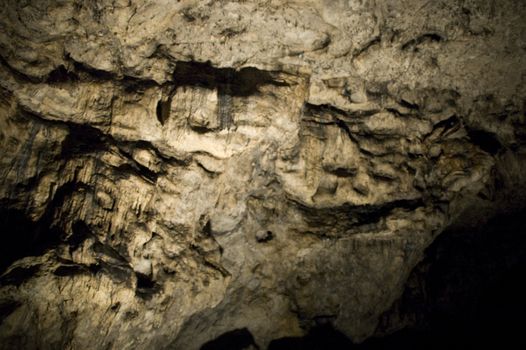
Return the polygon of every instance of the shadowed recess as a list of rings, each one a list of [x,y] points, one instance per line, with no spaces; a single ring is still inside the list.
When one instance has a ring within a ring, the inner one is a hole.
[[[435,349],[454,348],[483,348],[490,345],[496,348],[521,349],[526,348],[526,341],[522,335],[526,310],[526,287],[522,280],[526,272],[526,223],[524,219],[526,211],[496,216],[484,225],[445,231],[426,251],[426,257],[412,272],[401,299],[397,302],[391,312],[397,308],[403,317],[415,317],[416,323],[406,329],[385,338],[368,340],[364,343],[377,348],[387,348],[387,344],[416,344],[420,347]],[[380,328],[389,323],[390,311],[383,316]]]
[[[341,332],[336,329],[330,324],[326,323],[312,328],[306,336],[302,337],[287,337],[274,340],[269,344],[268,350],[309,350],[328,349],[341,350],[353,348],[355,347],[350,339]]]
[[[41,254],[45,251],[59,242],[60,233],[56,230],[51,230],[40,222],[34,222],[27,218],[25,214],[19,210],[0,207],[0,224],[2,228],[2,241],[0,245],[0,273],[2,272],[15,261],[26,256],[36,256]]]
[[[264,71],[249,67],[238,70],[230,68],[216,68],[207,63],[189,62],[178,62],[174,74],[174,78],[176,85],[182,86],[189,85],[201,86],[207,88],[218,88],[220,95],[223,93],[234,96],[248,96],[258,93],[259,86],[263,85],[288,86],[288,84],[275,78],[274,74],[268,71]]]
[[[247,349],[251,347],[254,349],[259,349],[250,331],[246,327],[241,329],[237,329],[224,333],[218,337],[202,345],[200,349],[203,350],[238,350]]]

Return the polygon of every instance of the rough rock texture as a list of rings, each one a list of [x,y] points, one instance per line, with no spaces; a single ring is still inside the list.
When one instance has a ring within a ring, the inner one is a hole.
[[[245,327],[262,349],[273,339],[304,334],[316,324],[328,322],[357,343],[411,323],[389,308],[401,296],[410,273],[434,239],[448,226],[482,225],[492,214],[521,206],[524,200],[526,121],[526,3],[514,0],[284,1],[6,0],[0,10],[0,189],[1,225],[0,348],[133,349],[195,349],[224,333]]]

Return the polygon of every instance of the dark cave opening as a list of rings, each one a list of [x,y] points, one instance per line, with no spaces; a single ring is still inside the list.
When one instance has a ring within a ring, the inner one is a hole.
[[[500,215],[477,227],[455,229],[441,234],[427,250],[425,259],[413,270],[407,287],[398,303],[398,310],[402,316],[413,317],[416,321],[410,326],[383,337],[373,337],[360,344],[353,344],[351,340],[328,324],[313,328],[306,336],[299,338],[285,338],[273,340],[268,348],[273,350],[288,349],[308,350],[321,349],[410,349],[481,348],[487,347],[513,349],[526,349],[526,340],[522,335],[524,330],[526,310],[526,285],[520,279],[526,275],[526,210]],[[384,315],[379,330],[388,323],[391,310]]]
[[[520,280],[526,273],[526,231],[525,210],[496,216],[487,222],[476,227],[468,227],[447,231],[440,235],[427,250],[425,259],[415,268],[407,284],[414,287],[407,287],[398,305],[401,315],[412,316],[417,320],[412,326],[382,338],[373,338],[360,345],[364,348],[371,349],[398,348],[426,348],[431,349],[492,347],[496,348],[519,349],[526,348],[526,340],[522,335],[525,323],[523,319],[526,314],[526,285]],[[382,322],[389,321],[386,314]]]

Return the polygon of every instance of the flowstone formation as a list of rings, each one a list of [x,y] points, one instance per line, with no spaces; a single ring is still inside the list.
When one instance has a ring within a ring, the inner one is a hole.
[[[329,324],[356,342],[406,326],[411,322],[388,310],[402,294],[408,277],[434,239],[449,226],[481,225],[494,214],[523,206],[525,190],[526,3],[513,0],[419,1],[252,1],[6,0],[0,10],[0,206],[1,210],[0,349],[196,349],[223,334],[237,330],[262,349],[274,339],[304,335],[317,324]]]

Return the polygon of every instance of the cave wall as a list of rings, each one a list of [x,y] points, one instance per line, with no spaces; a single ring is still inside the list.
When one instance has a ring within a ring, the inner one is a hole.
[[[262,349],[273,339],[303,335],[319,323],[330,324],[355,342],[400,329],[413,321],[394,309],[407,288],[406,281],[436,237],[457,227],[484,225],[491,216],[520,207],[525,195],[525,96],[526,4],[515,1],[162,1],[7,1],[0,11],[0,209],[2,228],[0,292],[0,348],[156,348],[195,349],[224,333],[245,328]]]

